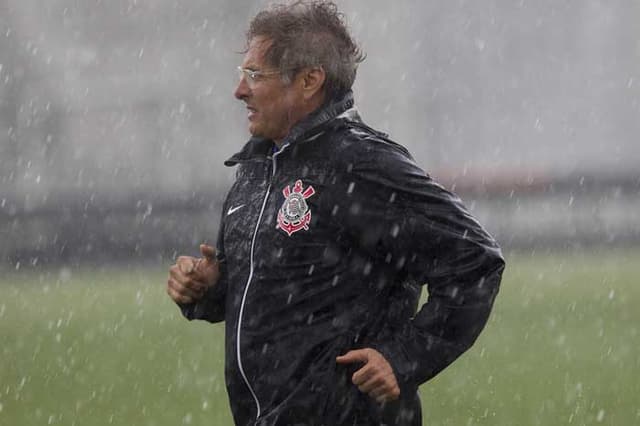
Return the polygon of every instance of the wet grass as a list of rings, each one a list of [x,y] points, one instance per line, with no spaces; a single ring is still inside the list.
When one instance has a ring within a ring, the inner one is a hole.
[[[45,271],[5,271],[0,286],[0,335],[2,339],[0,371],[0,425],[231,425],[223,377],[223,326],[185,322],[164,293],[165,267],[129,268],[108,267],[89,270],[50,269]],[[447,370],[421,388],[426,425],[640,425],[640,285],[640,250],[615,251],[592,253],[512,254],[491,322],[473,348]]]
[[[422,388],[424,416],[433,425],[625,425],[640,424],[640,309],[640,251],[603,251],[596,253],[525,255],[509,256],[502,288],[489,324],[473,348],[451,367]]]

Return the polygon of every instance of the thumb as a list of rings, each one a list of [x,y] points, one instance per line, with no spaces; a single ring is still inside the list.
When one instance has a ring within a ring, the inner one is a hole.
[[[369,359],[366,350],[362,349],[357,350],[352,350],[343,355],[337,357],[336,362],[340,364],[349,364],[359,362],[367,363]]]
[[[200,248],[200,251],[204,258],[212,262],[216,260],[216,249],[213,247],[205,244],[201,244],[199,248]]]

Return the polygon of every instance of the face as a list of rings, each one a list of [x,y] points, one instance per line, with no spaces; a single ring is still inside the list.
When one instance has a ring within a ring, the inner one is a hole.
[[[235,91],[234,96],[246,104],[250,133],[255,136],[271,139],[277,142],[281,141],[288,133],[291,128],[301,119],[300,115],[301,107],[304,103],[302,86],[295,80],[287,85],[283,82],[280,74],[275,73],[258,77],[253,81],[245,75],[242,76]],[[265,62],[264,55],[271,43],[268,39],[261,37],[255,37],[251,41],[247,52],[242,63],[241,67],[254,71],[269,72],[275,71],[274,67],[269,65]]]

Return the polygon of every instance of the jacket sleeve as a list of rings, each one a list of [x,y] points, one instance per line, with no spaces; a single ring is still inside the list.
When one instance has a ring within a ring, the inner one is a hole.
[[[372,346],[382,353],[392,366],[402,387],[416,387],[439,373],[472,345],[485,325],[498,290],[504,263],[499,246],[466,209],[459,198],[435,182],[416,165],[407,152],[398,146],[381,142],[366,145],[367,149],[348,165],[335,190],[343,193],[342,200],[336,208],[342,209],[341,219],[346,232],[350,233],[363,250],[378,263],[385,263],[394,268],[399,281],[391,284],[396,286],[411,283],[428,286],[428,300],[412,319],[408,319],[382,335]]]
[[[220,277],[217,283],[208,289],[201,300],[195,303],[185,304],[178,303],[184,317],[190,320],[204,320],[214,323],[224,321],[226,297],[228,282],[226,270],[226,261],[224,249],[224,213],[225,209],[223,207],[223,212],[218,232],[218,236],[216,246],[216,257],[219,263],[220,271]]]

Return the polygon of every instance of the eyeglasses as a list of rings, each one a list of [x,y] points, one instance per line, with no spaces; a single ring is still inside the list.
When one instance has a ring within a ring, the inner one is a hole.
[[[245,79],[249,85],[253,85],[258,81],[265,77],[281,74],[279,70],[266,71],[254,70],[249,69],[238,66],[237,68],[239,77],[240,79],[245,78]]]

